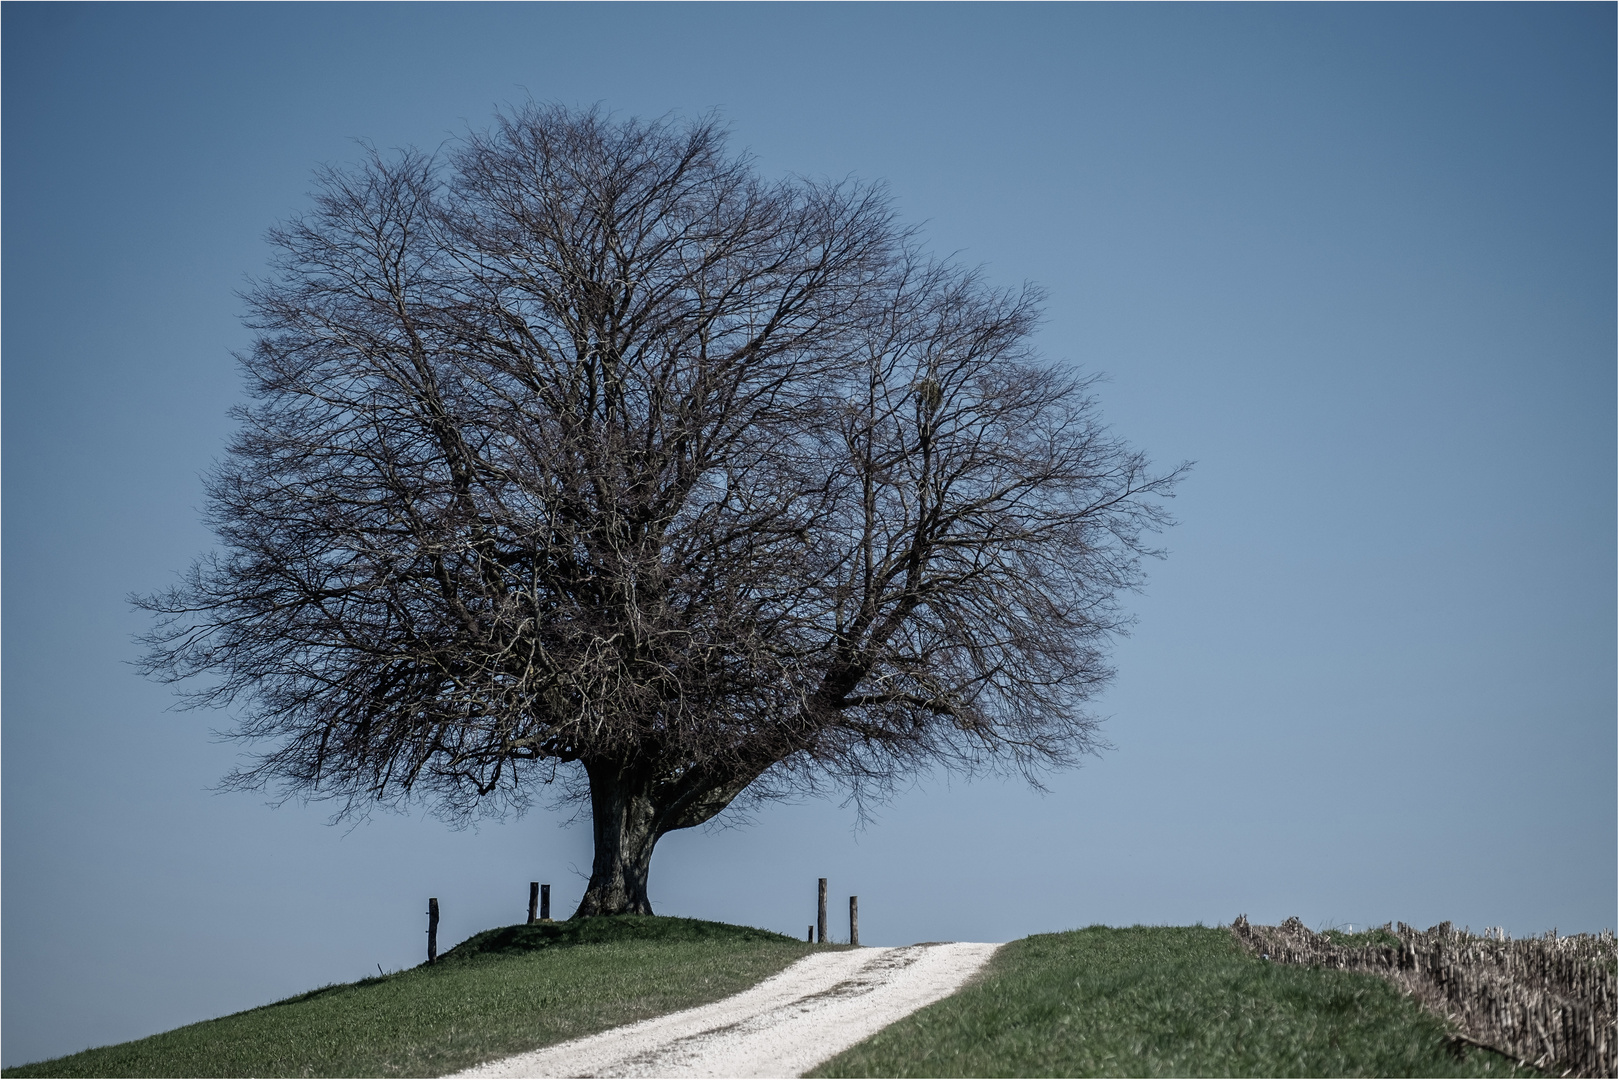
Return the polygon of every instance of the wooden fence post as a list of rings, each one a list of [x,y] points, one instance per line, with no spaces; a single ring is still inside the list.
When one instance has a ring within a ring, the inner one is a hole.
[[[807,927],[807,936],[806,940],[809,944],[814,942],[814,931],[815,929],[813,923]]]
[[[536,923],[539,898],[539,882],[530,882],[527,915],[527,923],[532,924]]]
[[[437,952],[437,932],[439,920],[439,904],[437,898],[430,898],[428,912],[428,963],[436,962]]]
[[[850,946],[859,946],[858,901],[858,896],[850,896],[849,903]]]
[[[550,884],[542,884],[540,887],[540,917],[541,921],[549,922],[551,918],[550,911]]]
[[[818,896],[817,919],[818,943],[826,943],[827,939],[827,878],[819,878],[818,883]]]

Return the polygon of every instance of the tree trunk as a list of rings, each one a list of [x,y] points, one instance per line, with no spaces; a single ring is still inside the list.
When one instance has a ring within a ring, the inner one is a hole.
[[[729,764],[721,773],[695,767],[660,778],[645,766],[638,768],[618,763],[584,763],[590,786],[595,851],[591,879],[574,917],[622,914],[653,914],[647,894],[647,882],[654,845],[666,833],[703,824],[722,811],[775,760],[763,759],[747,765]]]
[[[574,917],[621,914],[653,914],[647,895],[647,883],[653,849],[660,836],[657,808],[651,796],[652,783],[647,779],[617,765],[586,766],[589,775],[594,845],[592,876]]]

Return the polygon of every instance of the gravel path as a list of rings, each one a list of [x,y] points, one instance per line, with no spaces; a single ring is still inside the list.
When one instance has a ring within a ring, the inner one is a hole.
[[[988,961],[998,944],[934,943],[905,947],[871,947],[810,955],[747,991],[716,1002],[494,1062],[460,1073],[459,1077],[796,1077],[904,1016],[957,990]]]

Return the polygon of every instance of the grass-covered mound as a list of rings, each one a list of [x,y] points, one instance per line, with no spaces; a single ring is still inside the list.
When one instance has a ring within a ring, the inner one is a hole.
[[[565,921],[514,925],[485,931],[475,935],[440,956],[439,963],[457,963],[479,960],[494,956],[511,956],[549,948],[635,942],[708,942],[722,944],[796,944],[798,940],[770,931],[688,918],[633,915],[592,917]]]
[[[813,947],[767,931],[681,918],[624,916],[500,928],[478,934],[441,956],[439,962],[390,975],[321,988],[284,1001],[134,1041],[4,1070],[5,1077],[438,1076],[484,1062],[735,994],[783,968]]]
[[[811,1075],[832,1077],[1079,1076],[1525,1076],[1500,1055],[1480,1050],[1460,1056],[1443,1022],[1376,976],[1271,963],[1245,953],[1228,930],[1214,928],[1096,928],[1030,937],[1003,947],[979,979],[960,992],[901,1021],[829,1062]]]

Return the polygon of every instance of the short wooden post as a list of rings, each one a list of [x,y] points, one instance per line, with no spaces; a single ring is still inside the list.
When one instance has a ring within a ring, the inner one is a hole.
[[[437,932],[439,920],[439,904],[437,898],[430,898],[428,912],[428,963],[436,962],[437,952]]]
[[[815,928],[813,924],[810,924],[807,929],[807,937],[806,939],[808,943],[814,943],[814,932]]]
[[[819,878],[818,883],[818,896],[817,919],[818,943],[826,943],[827,939],[827,878]]]
[[[550,909],[550,884],[542,884],[540,895],[540,920],[547,922],[551,920]]]
[[[851,946],[859,946],[858,905],[858,896],[850,896],[849,901],[849,919],[850,931],[849,942]]]
[[[527,923],[532,924],[536,922],[539,899],[539,882],[530,882],[527,915]]]

